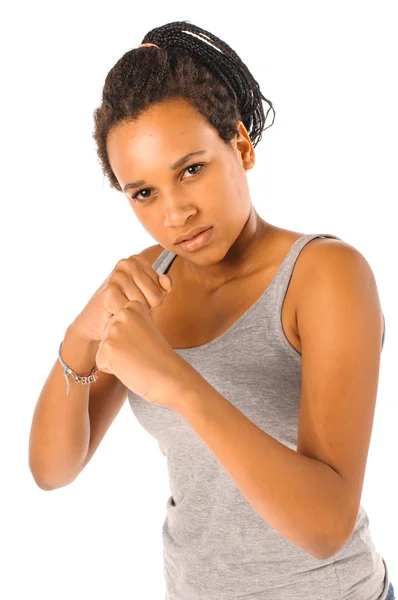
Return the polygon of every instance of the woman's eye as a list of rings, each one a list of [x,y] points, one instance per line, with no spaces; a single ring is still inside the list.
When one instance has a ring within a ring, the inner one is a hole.
[[[204,167],[203,163],[199,163],[191,165],[184,170],[186,170],[197,167],[201,167],[200,171],[204,169],[201,169]],[[194,175],[198,174],[196,173],[198,172],[194,173],[192,174]]]
[[[150,196],[148,195],[145,196],[141,199],[138,198],[139,195],[142,195],[143,192],[146,192],[151,190],[151,188],[143,188],[134,193],[131,197],[132,199],[139,203],[145,202]],[[193,169],[197,167],[200,167],[199,171],[197,171],[193,173],[191,173],[191,178],[199,174],[205,168],[205,164],[203,163],[196,163],[187,167],[183,172],[188,171],[188,169]]]
[[[151,189],[149,188],[144,188],[139,190],[134,194],[130,197],[133,199],[137,201],[138,202],[142,202],[147,199],[148,196],[147,196],[143,198],[145,199],[141,200],[136,197],[141,194],[143,193],[141,192],[145,192]]]

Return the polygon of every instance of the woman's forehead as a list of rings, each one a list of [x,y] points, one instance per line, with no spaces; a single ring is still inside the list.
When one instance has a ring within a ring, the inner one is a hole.
[[[166,154],[169,161],[177,160],[183,155],[201,149],[211,149],[220,143],[219,135],[216,129],[212,127],[202,115],[196,117],[188,112],[178,112],[173,119],[170,112],[163,111],[157,112],[153,111],[152,114],[144,114],[135,121],[121,124],[109,132],[107,142],[108,155],[116,156],[121,154],[135,160],[148,155]]]

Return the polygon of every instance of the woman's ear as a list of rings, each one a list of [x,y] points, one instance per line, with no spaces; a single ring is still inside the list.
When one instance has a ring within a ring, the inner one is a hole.
[[[249,135],[242,121],[236,121],[236,127],[239,133],[236,138],[236,150],[240,153],[243,167],[247,170],[252,169],[255,164],[255,152]]]

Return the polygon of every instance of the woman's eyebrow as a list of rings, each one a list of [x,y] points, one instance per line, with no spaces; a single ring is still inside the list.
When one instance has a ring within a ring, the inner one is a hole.
[[[207,150],[198,150],[200,151],[191,152],[185,155],[178,160],[170,166],[170,170],[174,170],[178,168],[188,161],[192,156],[205,153]],[[139,180],[126,184],[123,188],[123,193],[130,189],[139,187],[146,184],[146,180]]]

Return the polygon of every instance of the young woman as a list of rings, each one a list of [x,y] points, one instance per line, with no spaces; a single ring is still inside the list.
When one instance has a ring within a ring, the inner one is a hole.
[[[255,166],[255,146],[261,139],[266,120],[262,103],[266,99],[246,66],[228,45],[208,32],[183,20],[150,30],[139,47],[127,52],[107,74],[101,104],[95,111],[94,137],[102,169],[112,187],[124,193],[140,223],[158,243],[127,259],[122,259],[66,332],[58,359],[40,396],[32,426],[30,463],[36,482],[44,489],[55,489],[73,481],[89,461],[127,397],[138,421],[157,441],[166,458],[171,489],[163,531],[165,575],[168,600],[221,599],[388,600],[395,597],[386,562],[376,550],[369,532],[369,519],[360,501],[376,401],[380,356],[384,339],[384,321],[373,271],[360,252],[331,233],[308,234],[283,229],[261,219],[251,201],[246,172]],[[86,386],[74,376],[89,373],[94,362],[99,370],[98,380]],[[71,370],[68,407],[64,404],[66,367]]]

